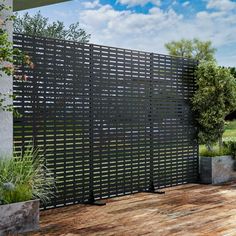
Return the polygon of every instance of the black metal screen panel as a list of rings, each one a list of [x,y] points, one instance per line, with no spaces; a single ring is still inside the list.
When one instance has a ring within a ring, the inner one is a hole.
[[[192,60],[138,51],[67,41],[15,34],[14,39],[14,46],[22,50],[32,57],[35,66],[32,70],[22,64],[18,69],[16,75],[28,75],[27,81],[14,80],[15,107],[22,116],[14,121],[14,140],[17,148],[24,146],[31,141],[45,153],[47,166],[55,174],[57,189],[54,196],[47,207],[54,207],[88,201],[92,197],[99,199],[128,194],[149,190],[153,185],[157,189],[196,181],[198,176],[198,148],[193,116],[190,107],[190,101],[195,89],[194,69],[197,63]]]

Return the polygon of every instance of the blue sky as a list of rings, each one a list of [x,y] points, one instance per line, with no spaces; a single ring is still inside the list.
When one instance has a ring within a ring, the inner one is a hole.
[[[226,66],[236,66],[236,0],[160,0],[72,0],[72,1],[29,10],[32,15],[40,10],[43,15],[48,17],[51,21],[58,20],[62,21],[67,25],[79,21],[85,30],[92,35],[91,42],[99,44],[149,51],[159,53],[167,53],[164,44],[169,41],[176,40],[183,38],[191,39],[196,37],[202,40],[211,40],[217,49],[216,57],[219,64]],[[26,11],[21,11],[20,15]]]

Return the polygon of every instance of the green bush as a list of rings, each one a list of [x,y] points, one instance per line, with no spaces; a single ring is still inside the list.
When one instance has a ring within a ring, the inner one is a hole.
[[[235,158],[236,158],[236,138],[232,138],[233,137],[229,138],[225,138],[223,141],[223,147],[228,149],[231,155]]]
[[[51,174],[49,170],[45,167],[44,163],[44,159],[42,155],[40,155],[38,150],[36,150],[32,147],[28,147],[24,153],[14,153],[13,157],[0,157],[0,204],[7,204],[24,201],[35,199],[39,198],[42,202],[47,202],[49,199],[51,194],[54,187],[54,179]]]

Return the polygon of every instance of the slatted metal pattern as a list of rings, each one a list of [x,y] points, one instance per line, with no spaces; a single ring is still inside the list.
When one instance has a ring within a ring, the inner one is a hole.
[[[47,207],[54,207],[88,201],[92,195],[97,199],[105,198],[149,190],[151,185],[160,188],[196,181],[198,173],[198,148],[196,140],[196,131],[190,107],[190,99],[195,89],[194,70],[196,63],[191,60],[144,52],[110,47],[22,35],[16,34],[14,38],[14,46],[21,49],[31,56],[35,66],[34,70],[23,66],[16,71],[18,75],[27,74],[28,81],[15,80],[14,85],[15,100],[14,105],[23,116],[19,119],[15,119],[14,132],[15,143],[17,147],[25,146],[31,140],[45,152],[48,167],[52,170],[57,179],[57,191]]]

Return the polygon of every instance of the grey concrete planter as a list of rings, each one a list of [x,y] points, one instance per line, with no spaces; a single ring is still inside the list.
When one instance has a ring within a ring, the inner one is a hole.
[[[236,180],[235,164],[235,160],[230,156],[218,156],[216,157],[200,157],[200,177],[201,183],[212,184],[218,184],[233,180]]]
[[[11,235],[18,235],[16,234],[21,233],[38,230],[39,228],[39,200],[33,200],[31,201],[21,202],[17,203],[2,205],[0,205],[0,236]]]

